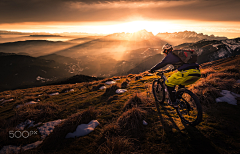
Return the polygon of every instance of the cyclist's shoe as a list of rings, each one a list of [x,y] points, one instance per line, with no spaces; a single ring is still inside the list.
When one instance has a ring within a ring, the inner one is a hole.
[[[168,104],[173,107],[176,108],[178,107],[178,102],[173,102],[170,100],[168,100]]]

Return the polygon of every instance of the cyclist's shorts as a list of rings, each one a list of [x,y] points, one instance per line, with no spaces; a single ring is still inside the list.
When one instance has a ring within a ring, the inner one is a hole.
[[[165,82],[166,85],[170,87],[174,87],[176,85],[188,85],[192,84],[198,80],[199,78],[200,80],[201,75],[200,70],[196,69],[188,69],[190,70],[178,71],[178,72],[171,75]]]

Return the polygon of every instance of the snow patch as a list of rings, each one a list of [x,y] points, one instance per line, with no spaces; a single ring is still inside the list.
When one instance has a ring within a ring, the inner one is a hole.
[[[127,91],[126,89],[117,89],[116,92],[118,94],[123,93]]]
[[[0,154],[13,153],[19,153],[21,148],[22,147],[18,146],[8,145],[9,146],[5,146],[1,149]],[[40,145],[43,141],[36,141],[36,142],[23,146],[22,149],[23,151],[35,148]]]
[[[66,90],[65,93],[69,92],[73,92],[75,90],[73,89],[69,89],[71,90]]]
[[[147,74],[147,76],[153,76],[153,74]]]
[[[103,86],[99,88],[100,90],[105,89],[106,89],[106,86]]]
[[[143,125],[148,125],[148,124],[144,119],[143,121]]]
[[[4,104],[4,103],[13,101],[15,99],[4,100],[3,98],[4,101],[0,104]]]
[[[50,96],[59,95],[59,92],[57,92],[49,94]]]
[[[121,79],[115,79],[115,81],[119,81]]]
[[[240,95],[238,94],[236,94],[227,90],[222,90],[221,95],[222,93],[223,97],[220,97],[216,98],[216,102],[218,103],[219,102],[227,102],[229,104],[233,105],[237,105],[237,100],[234,98],[240,97]]]
[[[115,84],[117,82],[113,81],[108,81],[104,83],[110,85],[111,84]]]
[[[37,128],[38,130],[41,134],[41,138],[43,139],[47,136],[54,130],[55,126],[59,124],[65,120],[66,119],[61,120],[63,119],[59,119],[57,120],[48,122],[43,124],[43,126]]]
[[[45,80],[46,79],[40,76],[39,75],[36,79],[37,81],[41,80]]]
[[[225,50],[220,50],[218,53],[218,57],[222,58],[223,57],[228,54],[227,53]]]
[[[53,81],[53,79],[49,79],[41,77],[42,76],[37,76],[36,79],[37,81],[41,81],[43,83],[50,81]],[[45,73],[46,73],[46,72],[45,71]]]
[[[34,122],[36,121],[29,120],[25,120],[27,121],[23,122],[16,126],[16,129],[23,130],[24,130],[25,127],[28,126],[28,128],[31,127],[36,127],[37,125],[38,124],[34,125]],[[39,122],[38,125],[40,124]]]
[[[16,106],[16,108],[18,108],[26,105],[35,104],[39,102],[29,101],[31,102],[25,103],[26,104]],[[39,101],[40,101],[40,100],[39,99]]]
[[[215,44],[211,46],[216,47],[214,48],[218,49],[218,46],[223,44]]]
[[[87,124],[83,124],[79,125],[78,126],[75,132],[71,133],[68,133],[65,138],[73,138],[87,135],[88,134],[94,130],[96,126],[98,126],[100,124],[97,120],[93,120],[91,121]]]

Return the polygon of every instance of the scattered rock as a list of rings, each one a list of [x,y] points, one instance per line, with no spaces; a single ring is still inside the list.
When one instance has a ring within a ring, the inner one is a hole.
[[[143,121],[143,125],[148,125],[148,124],[144,119]]]
[[[41,138],[43,139],[47,136],[54,130],[55,126],[59,124],[65,120],[66,119],[61,120],[63,119],[59,119],[57,120],[48,122],[43,124],[43,126],[37,128],[38,130],[41,134]]]
[[[5,100],[0,104],[4,104],[4,103],[13,101],[15,99],[8,99],[10,100]]]
[[[25,103],[26,104],[16,106],[16,108],[18,108],[26,105],[35,104],[39,102],[29,101],[31,102]],[[40,101],[40,100],[39,99],[39,101]]]
[[[25,127],[28,126],[28,128],[33,126],[33,125],[35,121],[29,120],[25,120],[27,121],[23,122],[18,125],[17,126],[16,128],[20,130],[24,130]]]
[[[87,124],[83,124],[79,125],[78,126],[75,132],[71,133],[68,133],[65,138],[73,138],[87,135],[88,134],[94,130],[96,126],[98,126],[100,124],[97,120],[93,120],[91,121]]]
[[[99,88],[100,90],[105,89],[106,89],[106,86],[103,86]]]
[[[238,94],[236,94],[227,90],[223,90],[221,91],[223,92],[219,93],[223,95],[223,97],[220,97],[216,98],[216,102],[218,103],[219,102],[227,102],[229,104],[233,105],[237,105],[237,100],[234,98],[240,97],[240,95]]]
[[[49,94],[50,96],[59,95],[59,92],[55,92],[57,93],[53,93]]]
[[[123,93],[127,91],[126,89],[117,89],[116,92],[118,94]]]
[[[75,90],[73,89],[69,89],[71,90],[66,90],[65,93],[69,92],[73,92]]]
[[[117,82],[113,81],[108,81],[104,83],[110,85],[111,84],[115,84]]]
[[[147,74],[147,76],[153,76],[153,74]]]

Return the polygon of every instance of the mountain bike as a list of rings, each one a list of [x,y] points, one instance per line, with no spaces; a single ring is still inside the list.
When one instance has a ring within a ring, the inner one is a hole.
[[[178,105],[179,106],[175,108],[177,113],[180,117],[181,121],[192,126],[196,126],[198,124],[202,121],[202,108],[199,100],[196,95],[182,85],[178,85],[178,90],[176,90],[176,95],[175,93],[176,101]],[[166,76],[163,74],[166,73],[173,71],[171,70],[167,70],[163,71],[156,71],[156,75],[160,77],[154,80],[152,86],[152,90],[155,100],[155,105],[157,109],[158,113],[160,113],[159,103],[160,104],[164,104],[164,102],[167,95],[169,100],[170,98],[169,94],[168,92],[166,84],[165,86],[165,81],[167,80]]]

